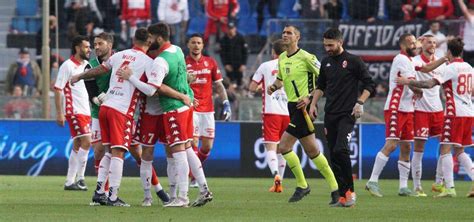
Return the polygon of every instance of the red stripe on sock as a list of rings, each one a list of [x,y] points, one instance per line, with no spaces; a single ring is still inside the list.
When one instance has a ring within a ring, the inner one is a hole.
[[[160,182],[159,181],[158,177],[154,168],[152,166],[152,178],[151,183],[152,185],[156,185]]]

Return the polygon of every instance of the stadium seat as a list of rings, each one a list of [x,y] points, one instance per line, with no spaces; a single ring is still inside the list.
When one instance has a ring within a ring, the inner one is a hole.
[[[240,10],[238,14],[239,19],[240,18],[244,18],[252,16],[252,11],[249,2],[249,0],[243,0],[239,1],[240,6]]]
[[[240,18],[237,26],[238,30],[242,35],[257,34],[257,26],[256,19],[252,17],[243,17],[241,18]]]
[[[41,19],[39,18],[31,18],[27,19],[27,31],[30,33],[34,33],[38,32],[42,24],[41,23]]]
[[[16,17],[12,18],[12,30],[15,30],[20,33],[24,33],[27,32],[27,23],[25,18],[19,17]]]
[[[279,8],[277,16],[280,18],[299,18],[299,16],[298,12],[294,11],[293,12],[293,7],[296,1],[297,0],[284,0],[280,2]]]
[[[187,34],[190,35],[194,33],[204,33],[205,28],[207,20],[207,18],[203,16],[198,16],[200,17],[191,17],[193,18],[189,20],[189,24]]]
[[[188,5],[190,20],[193,20],[194,18],[199,17],[205,16],[204,12],[202,10],[202,6],[200,2],[200,0],[190,0],[188,1]]]
[[[21,16],[36,16],[38,12],[39,7],[38,0],[16,0],[16,15]]]

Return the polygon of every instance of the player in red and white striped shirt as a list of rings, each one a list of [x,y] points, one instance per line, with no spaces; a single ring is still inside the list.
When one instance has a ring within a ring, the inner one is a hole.
[[[69,163],[66,182],[64,186],[64,190],[87,190],[84,180],[84,174],[91,142],[90,121],[90,110],[87,91],[83,80],[74,85],[68,83],[71,76],[81,73],[90,68],[88,61],[90,52],[90,43],[87,37],[83,36],[76,36],[72,42],[72,49],[73,55],[60,66],[54,87],[56,111],[57,111],[57,124],[63,127],[65,120],[67,120],[74,143],[69,159]],[[61,101],[63,94],[65,101]],[[75,181],[77,174],[78,182]]]
[[[283,133],[286,129],[290,121],[287,105],[288,102],[286,94],[283,88],[276,91],[270,96],[265,92],[267,85],[274,82],[278,73],[278,56],[287,49],[282,40],[278,40],[273,42],[272,51],[273,60],[271,60],[261,64],[252,78],[249,88],[250,91],[256,92],[259,85],[261,84],[263,108],[262,112],[263,126],[263,139],[266,150],[266,160],[271,172],[274,177],[274,185],[270,188],[269,192],[282,192],[283,188],[281,182],[283,178],[286,165],[286,161],[278,150],[278,144]]]
[[[460,162],[468,172],[471,180],[474,180],[474,175],[472,161],[464,151],[464,147],[468,147],[474,145],[472,141],[472,130],[474,119],[474,107],[471,99],[473,86],[474,69],[461,59],[464,43],[459,37],[448,42],[448,56],[450,64],[446,66],[445,72],[440,76],[434,76],[433,79],[421,81],[410,80],[406,78],[400,77],[395,81],[399,84],[422,88],[432,88],[441,84],[446,95],[446,107],[444,125],[443,131],[441,137],[441,154],[439,164],[441,164],[442,171],[445,183],[445,187],[437,197],[452,197],[456,196],[456,192],[454,188],[453,169],[453,160],[450,147],[454,146],[455,150],[455,154]],[[467,196],[474,197],[474,185]]]

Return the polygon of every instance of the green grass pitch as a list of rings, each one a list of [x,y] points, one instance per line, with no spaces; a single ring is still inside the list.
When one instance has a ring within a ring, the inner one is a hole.
[[[474,221],[474,198],[466,198],[465,195],[469,190],[472,183],[456,181],[456,187],[459,197],[443,199],[433,199],[430,192],[431,181],[423,181],[424,186],[430,197],[425,198],[405,197],[397,197],[398,185],[398,180],[381,180],[381,187],[386,197],[380,198],[371,197],[363,188],[366,181],[357,181],[356,185],[357,199],[357,206],[353,208],[328,208],[329,194],[328,187],[322,179],[309,179],[308,182],[312,189],[311,194],[299,202],[291,204],[287,202],[294,189],[295,182],[292,178],[283,181],[284,193],[271,193],[267,191],[272,182],[272,178],[258,179],[234,178],[209,178],[208,182],[214,194],[214,200],[206,206],[199,208],[163,208],[156,198],[153,206],[148,208],[140,207],[143,196],[140,179],[136,177],[127,177],[123,179],[119,196],[133,207],[127,208],[117,208],[101,206],[91,207],[89,204],[95,184],[95,177],[87,177],[86,181],[90,190],[86,192],[63,191],[63,184],[65,177],[53,176],[28,177],[24,176],[0,176],[0,221],[158,221],[449,221]],[[197,195],[197,189],[190,189],[190,199],[194,200]],[[166,187],[167,183],[166,178],[160,178],[162,184]]]

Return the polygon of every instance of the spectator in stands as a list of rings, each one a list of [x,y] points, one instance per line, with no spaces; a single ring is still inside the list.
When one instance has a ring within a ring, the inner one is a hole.
[[[379,0],[348,0],[348,7],[349,15],[350,15],[352,19],[357,20],[365,21],[370,23],[375,21],[376,20],[379,7]]]
[[[170,27],[171,35],[171,42],[176,45],[182,46],[185,43],[183,42],[185,30],[183,30],[185,24],[189,19],[189,13],[188,4],[187,0],[160,0],[157,11],[157,16],[160,21],[166,23]]]
[[[431,21],[429,25],[430,29],[425,33],[422,35],[431,35],[435,37],[436,39],[437,48],[435,54],[437,58],[440,58],[446,55],[447,49],[447,41],[448,41],[454,38],[453,36],[449,36],[447,37],[440,31],[441,25],[440,21],[434,20],[435,21]]]
[[[264,19],[264,18],[265,12],[264,14],[265,5],[268,5],[268,10],[271,18],[276,18],[279,6],[279,0],[259,0],[257,6],[257,29],[259,33],[261,29]]]
[[[388,88],[386,84],[384,83],[378,83],[376,87],[376,92],[375,97],[386,98],[388,93]]]
[[[404,19],[402,20],[407,21],[408,21],[412,20],[416,18],[424,18],[425,14],[424,10],[418,13],[415,13],[415,9],[418,4],[421,0],[403,0],[404,4],[402,6],[402,10]]]
[[[50,33],[49,44],[51,50],[55,48],[56,48],[56,41],[51,41],[51,39],[55,39],[55,34],[57,30],[57,19],[54,15],[50,15],[49,18],[49,29]],[[40,28],[36,35],[36,56],[37,62],[40,66],[41,69],[41,65],[42,45],[42,32],[43,27],[40,27]]]
[[[68,36],[71,38],[77,34],[84,35],[88,33],[92,33],[92,29],[95,24],[102,24],[103,20],[102,16],[98,8],[95,0],[66,0],[64,7],[67,11],[68,31]]]
[[[103,21],[102,26],[105,32],[111,32],[115,30],[115,22],[117,18],[118,12],[119,14],[118,10],[120,7],[120,1],[118,0],[99,0],[98,2],[97,0],[97,5],[101,14],[103,15]]]
[[[26,93],[26,95],[32,96],[36,96],[41,86],[42,80],[41,70],[38,65],[35,61],[30,59],[30,55],[27,48],[21,48],[19,52],[19,56],[17,60],[13,63],[10,66],[7,73],[6,84],[6,88],[7,92],[13,92],[13,86],[19,85]]]
[[[464,46],[463,59],[472,66],[474,66],[474,1],[470,0],[468,7],[462,0],[458,0],[458,3],[464,16],[465,21],[464,28],[463,38],[464,40]]]
[[[453,15],[454,9],[453,5],[452,0],[421,0],[418,4],[415,9],[415,13],[419,13],[425,10],[425,14],[426,13],[424,18],[427,20],[442,20],[450,18]]]
[[[227,75],[233,83],[236,83],[239,88],[242,86],[242,80],[244,71],[245,72],[248,54],[248,47],[246,42],[243,36],[237,32],[237,29],[234,23],[229,23],[227,33],[222,39],[220,43],[221,45],[220,55]]]
[[[293,8],[294,11],[299,11],[301,17],[307,19],[318,19],[323,18],[324,14],[324,10],[323,6],[329,1],[327,0],[297,0],[294,5]]]
[[[132,39],[131,37],[134,36],[135,32],[140,25],[143,24],[146,26],[150,25],[151,21],[151,4],[150,0],[122,0],[121,7],[122,11],[121,12],[121,32],[120,36],[122,41],[126,42]],[[129,30],[128,34],[127,36],[127,30]]]
[[[3,106],[5,117],[8,118],[20,119],[25,118],[32,118],[33,116],[34,105],[30,100],[29,102],[29,98],[23,97],[24,96],[21,85],[15,85],[12,90],[10,95],[14,98],[12,98]]]
[[[239,4],[237,0],[206,0],[206,12],[208,19],[205,30],[204,36],[204,40],[207,44],[209,37],[217,35],[217,38],[219,38],[221,34],[227,33],[227,26],[229,18],[234,21],[238,12],[240,8]],[[210,43],[211,44],[215,43],[212,40]]]
[[[338,0],[329,0],[328,2],[323,5],[324,11],[323,17],[326,18],[335,20],[339,20],[342,18],[343,8],[342,2]]]
[[[385,4],[386,6],[386,11],[387,15],[386,15],[388,20],[396,21],[400,21],[404,20],[404,14],[403,7],[405,4],[406,0],[390,0],[390,4]],[[387,0],[383,0],[386,2],[387,2]],[[379,6],[379,10],[380,12],[380,8]]]

